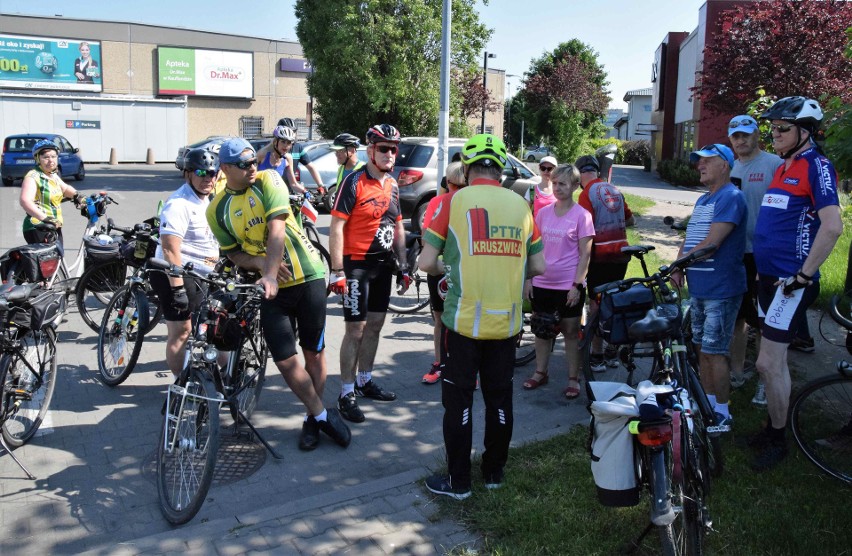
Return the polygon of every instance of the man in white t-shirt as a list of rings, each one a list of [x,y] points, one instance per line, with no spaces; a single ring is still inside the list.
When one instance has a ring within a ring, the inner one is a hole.
[[[744,195],[748,210],[748,215],[744,261],[746,272],[748,289],[743,298],[736,322],[730,350],[731,354],[731,382],[733,387],[740,387],[745,381],[743,373],[747,343],[746,324],[759,331],[759,325],[756,296],[757,292],[757,271],[754,259],[752,243],[757,217],[764,195],[778,167],[783,162],[777,155],[764,152],[759,145],[759,133],[757,121],[749,115],[739,115],[731,119],[728,128],[728,135],[733,149],[737,157],[731,172],[731,181],[740,188]],[[760,382],[752,403],[759,407],[766,407],[766,399],[764,385]]]
[[[206,213],[214,187],[219,165],[218,155],[204,149],[194,149],[187,155],[184,171],[186,182],[168,198],[160,215],[160,243],[155,256],[178,266],[193,262],[195,271],[205,275],[213,270],[219,256],[219,245],[207,222]],[[157,294],[162,307],[167,326],[166,361],[169,368],[175,376],[180,374],[184,361],[184,347],[191,331],[191,315],[203,298],[203,286],[194,279],[170,276],[159,272],[151,272],[149,278],[152,288]]]

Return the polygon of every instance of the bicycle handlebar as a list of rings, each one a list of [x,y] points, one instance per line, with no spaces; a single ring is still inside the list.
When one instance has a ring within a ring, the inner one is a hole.
[[[263,296],[265,290],[263,286],[255,283],[247,284],[242,284],[238,283],[233,280],[223,280],[215,278],[210,278],[212,274],[205,276],[193,270],[194,264],[191,262],[186,263],[183,267],[172,264],[165,260],[153,257],[147,260],[146,267],[151,270],[167,272],[170,276],[179,277],[191,277],[224,289],[230,292],[239,289],[248,290],[248,293],[258,296]]]
[[[706,247],[692,251],[685,256],[673,262],[669,265],[664,265],[660,267],[658,272],[650,276],[646,277],[629,278],[608,283],[594,288],[593,295],[599,295],[605,292],[623,291],[635,284],[649,285],[656,284],[661,290],[664,296],[670,292],[666,282],[674,272],[681,270],[687,267],[697,260],[705,257],[716,251],[716,246],[712,244]]]

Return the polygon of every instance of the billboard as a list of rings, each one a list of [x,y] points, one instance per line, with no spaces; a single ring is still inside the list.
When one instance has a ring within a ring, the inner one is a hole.
[[[103,88],[101,60],[101,45],[100,41],[25,36],[21,35],[0,34],[0,86],[14,88],[101,92]]]
[[[253,98],[253,53],[247,52],[219,51],[159,46],[157,50],[158,56],[158,95],[180,95],[241,98]]]

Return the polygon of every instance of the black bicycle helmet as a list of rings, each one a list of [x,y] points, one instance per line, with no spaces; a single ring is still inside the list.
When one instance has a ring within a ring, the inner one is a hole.
[[[369,129],[366,134],[366,139],[367,143],[373,144],[381,142],[387,142],[396,143],[400,142],[400,133],[395,127],[389,124],[377,124]]]
[[[343,133],[338,135],[334,138],[333,143],[331,147],[334,150],[340,150],[346,148],[356,148],[356,149],[360,146],[360,142],[359,138],[351,134],[347,133]]]
[[[818,129],[823,119],[823,113],[819,104],[816,100],[800,96],[782,98],[765,111],[760,118],[770,120],[781,120],[793,123],[806,129],[812,134]]]
[[[292,118],[291,118],[286,117],[282,118],[277,122],[277,126],[281,126],[290,128],[294,130],[297,128],[296,124]]]
[[[530,319],[530,329],[536,337],[547,340],[551,340],[557,337],[560,331],[559,326],[560,318],[558,312],[548,313],[544,313],[534,312]]]
[[[219,167],[219,159],[217,154],[206,149],[193,149],[187,154],[184,167],[186,171],[204,170],[212,172],[218,171]]]

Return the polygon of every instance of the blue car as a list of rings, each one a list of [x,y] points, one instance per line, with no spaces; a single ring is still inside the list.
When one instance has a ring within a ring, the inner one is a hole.
[[[12,186],[16,179],[22,180],[27,172],[36,165],[32,155],[32,148],[40,140],[50,140],[58,146],[59,156],[59,171],[63,179],[73,176],[78,182],[85,178],[85,168],[78,149],[73,147],[64,136],[54,134],[24,134],[5,137],[0,164],[0,172],[4,186]]]

